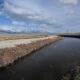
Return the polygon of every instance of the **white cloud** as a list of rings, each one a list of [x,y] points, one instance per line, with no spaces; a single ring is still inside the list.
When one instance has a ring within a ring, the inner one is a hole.
[[[4,13],[5,15],[7,11],[8,14],[12,14],[9,16],[14,19],[15,18],[18,20],[23,20],[28,21],[26,20],[30,21],[30,20],[34,22],[43,23],[41,24],[46,23],[48,22],[48,23],[52,22],[52,19],[48,18],[51,16],[49,15],[49,16],[46,14],[42,12],[41,11],[37,12],[32,9],[26,8],[22,8],[11,4],[6,1],[5,0],[4,7]],[[19,23],[14,21],[13,24],[17,24]],[[19,19],[19,17],[20,17],[20,18]],[[53,17],[51,17],[51,18],[52,18]]]
[[[40,20],[40,18],[42,17],[38,16],[34,15],[36,16],[28,16],[29,20],[30,19]]]
[[[73,10],[72,10],[68,13],[71,15],[76,15],[76,12]]]
[[[40,27],[39,25],[40,28],[34,27],[35,28],[31,27],[27,26],[27,27],[22,26],[10,25],[0,25],[0,32],[1,30],[4,31],[17,32],[35,32],[33,31],[37,32],[35,31],[44,32],[52,32],[54,30],[50,29],[48,28],[50,27],[45,27],[46,25]],[[45,30],[45,28],[46,28],[46,29]]]
[[[11,4],[6,1],[8,0],[5,0],[4,6],[4,10],[3,11],[5,12],[3,12],[6,17],[12,20],[13,20],[12,23],[12,25],[8,26],[4,25],[3,24],[1,28],[0,26],[0,30],[8,31],[17,32],[24,32],[33,31],[37,31],[52,32],[56,30],[54,29],[53,31],[53,27],[55,27],[54,23],[55,24],[58,22],[56,20],[51,17],[49,16],[51,15],[47,15],[46,11],[44,14],[44,11],[39,12],[41,11],[37,12],[32,9],[26,8],[22,8],[16,5],[16,6]],[[33,23],[34,24],[36,25],[31,26],[30,22],[28,26],[25,22],[26,22],[29,21]]]
[[[33,12],[32,11],[28,9],[20,8],[8,3],[6,0],[4,3],[4,9],[7,11],[12,12],[16,14],[32,14]]]
[[[27,33],[27,28],[26,28],[22,26],[9,25],[0,25],[0,30],[5,31],[18,32],[26,31]]]
[[[1,11],[0,14],[1,15],[4,13]]]
[[[72,4],[76,5],[78,2],[78,0],[59,0],[61,3],[66,4]]]

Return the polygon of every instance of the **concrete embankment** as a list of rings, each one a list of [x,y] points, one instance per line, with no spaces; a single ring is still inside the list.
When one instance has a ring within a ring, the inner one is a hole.
[[[6,66],[12,63],[16,60],[18,60],[18,59],[27,55],[28,55],[34,51],[39,49],[54,42],[59,40],[63,38],[62,37],[58,37],[56,36],[54,37],[41,38],[35,39],[37,40],[34,39],[30,41],[31,40],[27,40],[30,42],[26,42],[26,40],[23,40],[19,41],[18,39],[17,43],[14,39],[14,41],[10,41],[9,45],[5,47],[4,46],[2,43],[2,49],[1,46],[0,47],[1,48],[0,51],[0,67]],[[5,42],[3,41],[6,45],[8,41]],[[11,48],[10,46],[11,44]]]

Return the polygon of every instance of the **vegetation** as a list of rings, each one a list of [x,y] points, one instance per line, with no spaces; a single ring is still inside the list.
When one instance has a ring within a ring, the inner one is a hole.
[[[80,38],[80,34],[78,33],[71,34],[67,33],[68,34],[61,34],[57,36],[66,37],[71,37]]]
[[[55,37],[57,38],[53,38],[39,41],[27,44],[17,45],[17,46],[12,48],[8,48],[0,49],[0,67],[5,66],[9,64],[14,62],[16,60],[31,53],[36,50],[41,48],[54,42],[63,38],[59,37]]]
[[[21,39],[25,39],[38,38],[47,37],[49,35],[33,35],[21,34],[0,34],[0,40],[10,40]]]
[[[71,73],[69,73],[64,76],[63,76],[61,80],[80,80],[80,66],[76,66],[69,72]]]

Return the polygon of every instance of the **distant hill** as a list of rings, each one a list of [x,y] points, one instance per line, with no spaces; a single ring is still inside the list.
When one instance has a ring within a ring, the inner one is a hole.
[[[33,31],[23,32],[25,31],[21,32],[13,32],[9,30],[5,31],[6,30],[0,30],[0,34],[52,34],[52,33],[41,31]]]
[[[67,33],[63,34],[58,34],[58,36],[67,37],[74,37],[72,38],[76,37],[74,38],[80,38],[80,33]]]

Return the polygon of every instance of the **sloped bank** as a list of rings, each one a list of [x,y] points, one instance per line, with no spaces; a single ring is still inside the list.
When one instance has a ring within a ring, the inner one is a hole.
[[[57,38],[52,38],[39,41],[34,42],[27,44],[17,45],[16,47],[8,48],[0,49],[0,67],[6,66],[12,63],[16,60],[18,60],[18,59],[30,54],[31,53],[34,51],[39,49],[54,42],[59,40],[63,38],[61,37],[55,37]]]
[[[76,65],[76,67],[75,65],[73,69],[71,69],[71,71],[63,76],[61,80],[80,80],[80,65]]]

